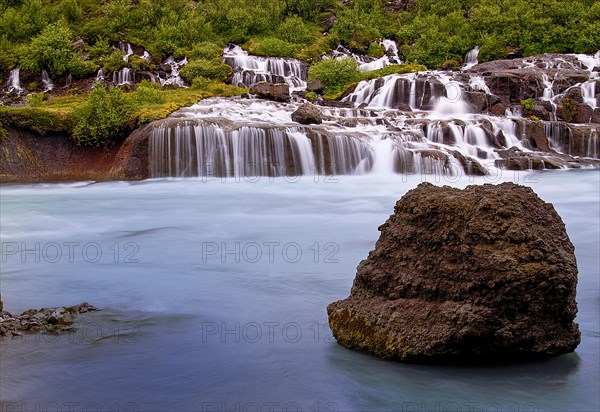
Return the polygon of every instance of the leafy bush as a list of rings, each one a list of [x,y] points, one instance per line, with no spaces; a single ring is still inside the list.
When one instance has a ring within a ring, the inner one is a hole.
[[[337,90],[346,85],[361,80],[361,74],[357,62],[350,58],[344,58],[342,59],[327,59],[320,62],[316,63],[309,68],[308,76],[309,80],[320,79],[326,85],[325,92],[326,94],[333,93]]]
[[[224,81],[225,81],[232,72],[231,67],[216,59],[211,60],[192,60],[180,70],[179,74],[187,83],[192,83],[195,78],[202,77]]]
[[[281,23],[276,32],[278,38],[287,42],[297,44],[306,44],[311,42],[315,37],[315,32],[299,17],[293,16],[287,18]]]
[[[73,137],[78,145],[103,146],[109,146],[119,139],[122,138],[127,129],[126,124],[128,118],[129,110],[122,91],[117,88],[111,88],[107,90],[105,87],[97,83],[83,106],[76,111],[75,118],[78,120],[73,131]]]
[[[33,107],[36,107],[41,105],[43,101],[47,98],[46,94],[42,92],[38,93],[32,93],[28,95],[27,94],[26,100],[29,105]]]
[[[105,72],[113,72],[118,71],[122,68],[127,67],[128,63],[123,59],[124,53],[120,50],[114,50],[110,55],[102,57],[101,62],[103,66]]]
[[[221,47],[213,43],[209,42],[203,42],[193,46],[192,50],[187,55],[192,59],[200,59],[209,60],[219,58],[223,51],[223,47]]]
[[[279,57],[292,56],[299,50],[299,46],[277,38],[269,37],[256,40],[250,45],[250,53],[263,56],[270,56]]]
[[[163,92],[162,88],[159,83],[154,83],[144,80],[138,84],[136,90],[132,94],[132,99],[134,103],[138,105],[153,104],[161,104],[165,103],[165,96]]]
[[[60,76],[68,72],[72,64],[76,62],[78,58],[71,46],[71,41],[74,36],[63,20],[48,26],[23,49],[21,59],[20,57],[21,68],[27,70],[40,71],[45,68],[48,70],[51,77]]]

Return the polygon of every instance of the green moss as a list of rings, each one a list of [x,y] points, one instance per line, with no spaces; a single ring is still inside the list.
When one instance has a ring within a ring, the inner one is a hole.
[[[529,111],[534,109],[534,105],[532,97],[527,99],[521,100],[521,102],[520,102],[524,109]]]
[[[305,93],[305,97],[306,99],[312,101],[316,101],[318,98],[318,94],[313,91]]]
[[[577,107],[574,103],[570,98],[565,98],[562,102],[563,109],[562,110],[562,116],[561,116],[563,120],[569,123],[574,121],[577,117],[579,113]]]

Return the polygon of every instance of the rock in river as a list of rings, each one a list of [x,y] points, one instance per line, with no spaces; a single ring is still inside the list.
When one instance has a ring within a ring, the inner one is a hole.
[[[576,296],[577,268],[574,249],[561,219],[551,204],[545,203],[530,188],[513,184],[470,186],[463,190],[423,183],[409,192],[397,202],[393,215],[379,228],[381,234],[374,250],[359,264],[350,297],[328,305],[329,323],[335,337],[342,346],[368,352],[384,358],[413,362],[423,362],[516,359],[551,356],[573,351],[580,342],[579,327],[573,321],[577,312]]]

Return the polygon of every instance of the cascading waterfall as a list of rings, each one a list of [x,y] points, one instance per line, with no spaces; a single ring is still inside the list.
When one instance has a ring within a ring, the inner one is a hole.
[[[307,65],[299,60],[288,58],[269,58],[250,55],[240,47],[236,45],[231,45],[225,48],[223,55],[223,61],[232,67],[234,71],[232,82],[235,85],[240,85],[248,88],[259,82],[264,81],[272,83],[287,83],[291,90],[301,90],[306,88],[307,72]]]
[[[113,82],[117,85],[132,85],[134,82],[133,76],[130,68],[124,67],[126,68],[123,68],[117,72],[113,72]]]
[[[46,70],[42,70],[41,76],[42,80],[43,90],[45,92],[53,91],[54,85],[47,71]]]
[[[96,81],[103,81],[104,79],[104,73],[102,68],[100,68],[97,73],[96,76]]]
[[[539,133],[539,124],[523,117],[522,105],[516,104],[505,105],[507,117],[485,114],[485,104],[496,105],[501,99],[490,92],[498,86],[489,82],[486,66],[478,65],[479,69],[456,72],[428,71],[418,73],[396,74],[360,83],[342,101],[347,107],[320,106],[323,124],[303,126],[290,120],[299,103],[279,103],[256,99],[209,99],[176,112],[155,127],[150,140],[151,169],[153,177],[210,176],[231,177],[365,174],[414,173],[445,175],[499,173],[497,168],[528,167],[578,167],[590,164],[583,157],[598,158],[598,134],[589,135],[589,126],[542,120],[552,153],[540,153],[533,133]],[[569,86],[581,88],[586,103],[595,93],[594,71],[575,58],[567,56],[543,60],[523,59],[518,65],[518,70],[533,70],[540,85],[539,99],[550,102],[554,108],[568,90],[555,74],[562,68],[590,72],[590,82],[577,83]],[[251,56],[236,46],[228,46],[222,59],[234,68],[234,80],[247,85],[260,80],[290,83],[290,77],[295,77],[294,70],[304,66],[296,66],[294,60]],[[477,57],[475,48],[466,61],[474,65]],[[350,53],[338,47],[337,57]],[[387,57],[393,56],[396,52],[391,45]],[[542,65],[548,73],[540,74]]]
[[[7,89],[8,93],[16,93],[18,94],[22,92],[22,89],[20,85],[20,69],[18,65],[17,67],[11,70],[8,80],[7,85]]]
[[[464,60],[463,70],[467,70],[478,64],[478,58],[480,47],[476,46],[466,54]]]
[[[119,41],[118,46],[120,50],[124,53],[124,56],[122,57],[125,62],[129,62],[129,57],[134,54],[131,44]]]
[[[176,61],[173,56],[170,56],[162,63],[171,67],[171,72],[165,79],[158,74],[158,79],[161,85],[161,86],[170,85],[176,85],[180,87],[186,87],[185,81],[184,81],[179,74],[179,70],[188,63],[187,57],[184,57],[181,61]]]
[[[598,104],[596,96],[596,85],[600,80],[593,79],[583,83],[581,86],[582,95],[584,100],[584,103],[588,105],[593,109],[598,108]]]

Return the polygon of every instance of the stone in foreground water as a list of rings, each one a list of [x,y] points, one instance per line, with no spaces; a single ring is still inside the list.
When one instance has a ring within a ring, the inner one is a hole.
[[[412,362],[422,362],[515,359],[551,356],[574,351],[581,339],[578,325],[573,322],[577,312],[576,300],[577,268],[574,249],[561,219],[551,204],[545,203],[529,188],[510,183],[495,185],[470,186],[463,190],[423,183],[409,192],[397,202],[393,215],[379,228],[381,234],[374,250],[359,264],[350,297],[328,305],[329,323],[335,337],[342,346],[371,353],[384,358]]]

